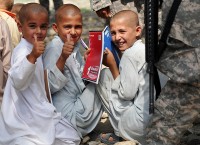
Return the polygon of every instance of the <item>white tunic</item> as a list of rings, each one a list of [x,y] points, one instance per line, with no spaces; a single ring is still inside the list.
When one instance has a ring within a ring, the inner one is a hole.
[[[38,58],[35,64],[29,62],[26,57],[31,51],[33,46],[24,39],[22,39],[18,46],[13,50],[11,61],[11,68],[9,71],[9,77],[6,86],[3,98],[2,109],[0,120],[0,129],[1,127],[0,136],[0,145],[11,145],[15,144],[26,145],[30,145],[34,144],[39,145],[52,145],[54,141],[57,132],[56,125],[59,121],[61,119],[60,114],[57,113],[54,106],[48,102],[48,100],[46,96],[44,80],[44,72],[43,68],[42,57]]]

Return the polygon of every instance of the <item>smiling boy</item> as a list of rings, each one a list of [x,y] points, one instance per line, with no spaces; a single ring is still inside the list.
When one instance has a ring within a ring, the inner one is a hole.
[[[107,144],[113,144],[116,142],[120,141],[120,137],[126,140],[136,140],[144,144],[145,128],[148,122],[151,117],[149,114],[149,76],[147,72],[147,64],[145,61],[145,46],[140,39],[140,35],[142,30],[139,24],[138,17],[136,13],[130,10],[124,10],[119,12],[113,16],[110,22],[110,28],[111,32],[112,40],[118,49],[121,60],[118,68],[113,56],[109,49],[106,49],[103,60],[103,62],[108,68],[102,70],[99,84],[97,87],[97,89],[101,98],[103,105],[108,112],[110,121],[114,129],[115,134],[109,133],[100,135],[101,141]]]
[[[45,67],[49,69],[48,76],[53,103],[57,109],[57,110],[61,112],[62,116],[69,121],[78,132],[80,137],[84,136],[91,132],[96,126],[100,119],[102,112],[102,108],[101,103],[96,93],[95,86],[93,83],[85,84],[81,77],[84,65],[84,62],[81,54],[79,50],[79,40],[82,33],[82,15],[80,9],[76,6],[72,4],[65,4],[57,10],[55,15],[56,23],[53,24],[53,28],[57,34],[51,42],[47,46],[44,55],[44,61]]]

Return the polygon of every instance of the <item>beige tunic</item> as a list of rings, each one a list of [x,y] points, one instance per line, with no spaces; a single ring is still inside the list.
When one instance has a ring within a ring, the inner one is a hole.
[[[0,58],[0,106],[1,104],[1,103],[3,95],[4,89],[7,79],[8,71],[10,67],[11,50],[11,38],[8,26],[6,22],[1,18],[3,17],[0,17],[0,55],[1,53]]]
[[[21,36],[17,26],[17,24],[13,18],[7,14],[4,10],[0,9],[0,14],[2,17],[7,23],[10,31],[12,42],[12,49],[13,49],[19,44]]]

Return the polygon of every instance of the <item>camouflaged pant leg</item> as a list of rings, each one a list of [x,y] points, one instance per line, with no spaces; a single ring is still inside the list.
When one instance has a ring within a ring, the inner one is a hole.
[[[200,89],[199,87],[195,87],[191,85],[185,84],[176,83],[172,81],[168,81],[166,85],[163,89],[160,96],[156,102],[155,103],[155,112],[150,124],[148,128],[147,129],[148,133],[147,134],[147,139],[148,145],[178,145],[182,136],[188,128],[192,127],[193,123],[198,116],[200,111]]]

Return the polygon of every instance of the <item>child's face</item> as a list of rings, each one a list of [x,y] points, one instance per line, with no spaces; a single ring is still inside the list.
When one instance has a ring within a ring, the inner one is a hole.
[[[57,24],[53,24],[53,29],[54,27],[55,32],[57,32],[59,37],[60,37],[63,42],[66,42],[67,40],[67,34],[70,34],[70,38],[75,44],[78,41],[82,33],[82,19],[81,15],[69,16],[71,15],[66,15],[61,18],[61,19]]]
[[[141,30],[140,26],[131,25],[128,23],[123,19],[114,19],[116,20],[112,20],[110,24],[110,28],[111,32],[112,40],[117,47],[118,47],[120,51],[123,51],[129,48],[133,45],[136,40],[136,36],[137,37],[140,35],[141,31]]]
[[[20,23],[19,28],[23,35],[23,38],[27,40],[29,43],[33,44],[35,40],[34,37],[35,33],[37,36],[37,40],[39,41],[43,41],[45,38],[47,33],[48,27],[48,16],[44,13],[40,13],[39,15],[36,13],[32,14],[29,14],[29,19],[25,20],[24,20],[23,24],[21,24]]]

